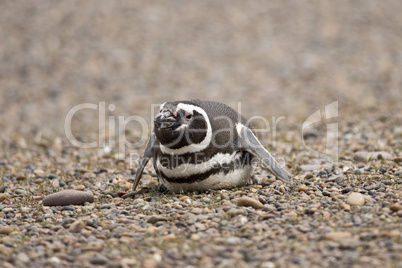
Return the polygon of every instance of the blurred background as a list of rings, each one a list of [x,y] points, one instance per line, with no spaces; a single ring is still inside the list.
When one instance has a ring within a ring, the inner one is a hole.
[[[400,111],[402,96],[402,1],[396,1],[152,1],[28,1],[2,1],[0,13],[0,126],[2,141],[7,141],[19,135],[34,137],[39,132],[46,135],[64,137],[64,120],[69,110],[80,103],[113,104],[117,107],[107,115],[140,115],[150,120],[152,104],[158,104],[171,100],[186,100],[196,98],[223,102],[235,108],[241,102],[243,115],[282,116],[292,117],[301,122],[317,110],[338,99],[340,119],[354,113]],[[98,128],[98,115],[95,109],[77,113],[74,119],[74,129],[85,135]]]

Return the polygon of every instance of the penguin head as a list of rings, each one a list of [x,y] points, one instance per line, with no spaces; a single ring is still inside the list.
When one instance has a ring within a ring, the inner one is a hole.
[[[157,138],[163,146],[173,149],[178,149],[188,145],[199,144],[206,138],[207,134],[211,129],[208,116],[204,110],[200,107],[191,102],[168,102],[161,105],[159,113],[156,116],[154,120],[154,131]]]

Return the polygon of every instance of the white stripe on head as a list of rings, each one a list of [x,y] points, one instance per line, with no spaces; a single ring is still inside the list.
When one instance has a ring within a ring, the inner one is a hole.
[[[236,123],[236,129],[239,136],[240,138],[242,136],[241,133],[243,127],[246,127],[244,125],[240,123]]]
[[[162,145],[160,145],[160,148],[163,153],[174,155],[179,155],[187,153],[193,153],[201,151],[208,147],[211,141],[212,137],[212,130],[208,115],[206,113],[202,108],[194,105],[189,104],[179,103],[177,106],[177,110],[181,109],[190,113],[193,114],[193,110],[201,114],[205,119],[207,125],[206,134],[205,138],[199,143],[197,144],[190,144],[186,146],[176,149],[172,149]]]
[[[164,106],[166,103],[167,102],[162,103],[160,106],[160,110],[162,110]]]
[[[220,166],[229,164],[234,161],[238,159],[242,156],[242,152],[234,152],[231,154],[218,153],[208,160],[208,161],[197,164],[191,164],[185,163],[172,169],[167,168],[162,165],[159,158],[157,160],[157,168],[164,173],[167,177],[172,178],[181,178],[204,173],[210,170],[218,164]]]

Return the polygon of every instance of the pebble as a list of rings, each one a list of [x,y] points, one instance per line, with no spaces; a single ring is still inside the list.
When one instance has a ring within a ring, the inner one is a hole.
[[[59,264],[61,263],[59,262],[61,262],[59,258],[55,256],[51,256],[53,257],[49,258],[49,262],[56,265]]]
[[[190,212],[194,214],[198,215],[202,213],[202,209],[200,208],[193,208],[193,210],[192,208]]]
[[[64,190],[59,192],[51,194],[45,197],[42,201],[44,206],[55,206],[76,205],[82,205],[86,202],[90,202],[90,203],[94,202],[94,198],[93,194],[89,192],[85,192],[74,190]]]
[[[7,186],[4,186],[0,187],[0,193],[4,193],[7,188]]]
[[[59,212],[55,207],[51,207],[51,211],[54,213],[58,213]]]
[[[244,211],[242,209],[233,208],[229,209],[226,213],[229,217],[233,217],[240,214],[244,213]]]
[[[327,220],[330,219],[330,215],[331,216],[329,212],[327,211],[323,211],[322,216],[323,214],[323,218]]]
[[[17,194],[24,194],[22,195],[27,194],[27,191],[22,189],[21,189],[16,189],[15,192]]]
[[[402,163],[402,157],[396,157],[398,158],[394,158],[393,161],[398,164]]]
[[[402,210],[402,204],[400,203],[396,203],[390,206],[390,210],[393,212],[397,212],[401,210]]]
[[[357,215],[353,215],[352,219],[354,224],[358,226],[359,225],[362,223],[362,219]]]
[[[326,196],[330,197],[331,196],[331,192],[327,191],[322,191],[322,193],[325,197]]]
[[[314,177],[313,174],[309,173],[307,173],[304,178],[304,180],[308,180]]]
[[[124,190],[127,191],[131,190],[133,186],[133,184],[129,182],[126,182],[124,186]]]
[[[381,151],[377,152],[373,152],[359,151],[360,152],[356,152],[353,157],[354,159],[354,160],[362,162],[367,162],[370,160],[379,160],[383,159],[388,160],[392,160],[393,158],[391,154],[387,152]]]
[[[353,188],[351,187],[346,187],[340,191],[342,192],[340,193],[344,194],[349,192],[353,190]]]
[[[368,162],[369,158],[370,160],[371,153],[363,151],[359,151],[354,154],[353,159],[359,162]]]
[[[46,174],[45,173],[43,170],[39,169],[36,169],[32,172],[38,177],[42,177]]]
[[[341,203],[340,206],[341,209],[348,211],[350,211],[351,208],[349,204],[343,203]]]
[[[312,164],[308,165],[301,165],[300,168],[304,171],[311,171],[318,170],[322,167],[320,165]]]
[[[339,185],[342,185],[344,180],[344,178],[339,176],[340,177],[336,177],[335,179],[335,183]]]
[[[108,260],[103,256],[98,254],[93,257],[89,259],[89,262],[94,265],[103,265],[107,264]]]
[[[4,193],[0,194],[0,202],[2,202],[7,199],[11,197],[10,196],[8,193]]]
[[[18,253],[16,257],[17,261],[24,262],[22,263],[26,263],[30,262],[30,258],[29,257],[26,253],[22,252]]]
[[[154,224],[159,221],[167,221],[167,218],[159,216],[158,216],[152,215],[154,216],[149,217],[147,221],[149,223]]]
[[[16,180],[19,181],[25,180],[26,178],[26,177],[24,173],[18,173],[16,176]]]
[[[343,240],[344,239],[351,238],[352,236],[353,235],[349,232],[345,231],[336,231],[334,232],[330,232],[324,235],[325,239],[335,241]]]
[[[10,207],[7,207],[2,210],[2,211],[7,214],[8,213],[14,212],[14,209]]]
[[[65,211],[73,211],[76,209],[74,207],[68,206],[64,206],[62,210]]]
[[[0,228],[0,234],[3,235],[9,235],[10,233],[14,231],[14,229],[8,226]]]
[[[79,220],[77,220],[70,226],[69,231],[72,233],[78,233],[82,231],[83,228],[84,230],[85,225],[83,221]]]
[[[284,185],[280,185],[278,189],[278,191],[282,193],[286,193],[287,191],[286,187]]]
[[[85,186],[83,185],[78,185],[74,187],[74,190],[83,191],[85,190]]]
[[[48,177],[49,180],[52,180],[58,178],[58,176],[54,174],[49,174]]]
[[[370,160],[383,160],[381,159],[388,160],[392,160],[393,158],[391,154],[387,152],[381,151],[379,152],[374,152],[371,156]]]
[[[261,209],[263,208],[263,204],[259,201],[255,199],[249,197],[243,196],[238,199],[237,204],[239,206],[243,206],[247,207],[249,206],[254,208],[255,209]]]
[[[347,204],[352,205],[350,206],[359,205],[364,205],[365,201],[365,199],[363,195],[359,193],[352,193],[348,196],[347,200]]]
[[[289,212],[284,214],[283,217],[287,219],[294,220],[296,220],[298,218],[298,214],[296,212],[292,211]]]

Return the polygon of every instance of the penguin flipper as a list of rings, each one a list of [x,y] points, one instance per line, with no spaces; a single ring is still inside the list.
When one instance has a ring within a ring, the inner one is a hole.
[[[133,186],[132,191],[122,196],[122,198],[134,197],[136,193],[135,191],[139,183],[144,169],[149,160],[152,158],[154,153],[155,135],[153,132],[150,137],[146,146],[145,151],[142,158],[141,159],[138,166],[137,172],[136,172]]]
[[[237,124],[237,130],[239,134],[240,138],[239,137],[240,145],[241,149],[247,151],[260,160],[265,167],[275,176],[283,181],[293,185],[293,181],[290,174],[283,168],[279,164],[272,156],[262,145],[254,134],[251,129],[241,124]]]

